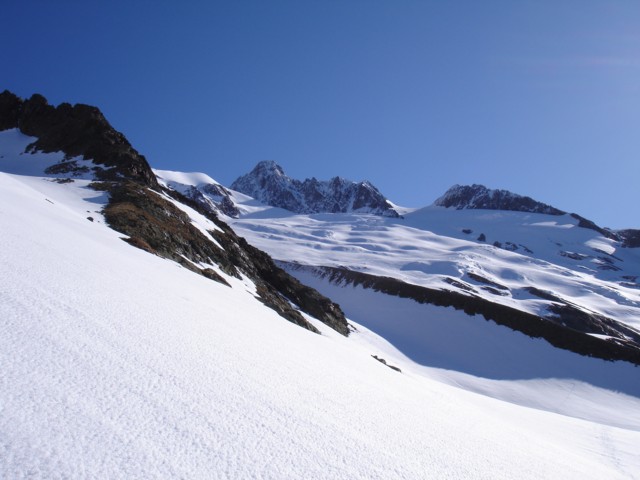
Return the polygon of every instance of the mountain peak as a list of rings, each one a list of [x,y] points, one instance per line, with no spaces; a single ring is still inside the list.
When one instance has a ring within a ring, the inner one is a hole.
[[[250,173],[240,177],[231,185],[231,189],[241,192],[267,204],[297,213],[336,213],[355,212],[370,213],[383,216],[398,217],[398,213],[377,188],[367,181],[355,182],[336,176],[327,181],[321,181],[313,177],[303,181],[292,179],[285,174],[281,166],[273,160],[259,162]]]
[[[535,200],[527,196],[522,196],[506,190],[490,189],[483,185],[477,184],[470,185],[454,185],[442,196],[435,201],[434,205],[448,208],[465,209],[482,209],[516,211],[554,215],[562,215],[566,213],[554,207]]]
[[[263,160],[258,163],[254,168],[251,173],[256,175],[261,174],[272,174],[280,176],[286,176],[282,167],[278,163],[273,160]]]
[[[31,151],[54,152],[63,152],[68,158],[80,156],[87,160],[92,160],[95,165],[94,170],[98,179],[113,179],[119,176],[131,179],[152,187],[158,187],[157,180],[145,158],[134,149],[122,133],[118,132],[112,127],[98,108],[91,105],[62,103],[57,106],[50,105],[44,96],[35,94],[25,101],[6,89],[0,95],[0,131],[16,128],[24,134],[38,139],[28,147]],[[64,162],[52,168],[70,168],[69,164]]]

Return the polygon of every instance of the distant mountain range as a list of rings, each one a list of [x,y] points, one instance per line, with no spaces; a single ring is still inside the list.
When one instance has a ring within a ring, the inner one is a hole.
[[[338,177],[326,181],[320,181],[314,178],[301,181],[287,176],[282,167],[273,161],[260,161],[250,173],[237,178],[228,189],[209,177],[205,180],[200,179],[188,185],[176,180],[169,181],[170,185],[208,210],[233,218],[241,216],[241,210],[231,191],[239,192],[265,204],[299,214],[330,213],[366,213],[393,218],[400,218],[399,208],[382,194],[370,181],[355,182]],[[482,185],[454,185],[433,202],[433,206],[456,209],[513,211],[561,216],[568,213],[547,204],[503,189],[490,189]],[[580,227],[592,229],[609,238],[619,241],[626,247],[640,247],[640,229],[627,229],[614,231],[600,227],[593,222],[573,212],[571,216],[577,220]],[[160,175],[172,176],[172,172],[160,172]]]
[[[369,213],[391,217],[399,216],[390,202],[381,194],[377,188],[367,181],[357,182],[350,181],[339,177],[335,177],[327,181],[320,181],[314,178],[301,181],[292,179],[285,174],[281,166],[273,161],[262,161],[249,173],[240,177],[231,184],[232,189],[250,196],[266,204],[289,210],[296,213],[343,213],[350,212]]]

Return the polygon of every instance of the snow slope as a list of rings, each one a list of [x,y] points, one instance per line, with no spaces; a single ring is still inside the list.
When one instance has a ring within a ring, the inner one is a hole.
[[[480,316],[470,316],[453,308],[420,304],[410,299],[396,297],[358,286],[337,285],[318,275],[311,269],[296,267],[289,271],[305,283],[314,287],[340,304],[349,318],[380,336],[389,344],[384,349],[384,358],[394,364],[410,362],[420,374],[506,401],[611,425],[629,427],[640,430],[640,417],[630,412],[640,408],[640,386],[638,368],[626,362],[610,362],[582,356],[553,347],[543,339],[533,339],[521,333],[485,320]]]
[[[345,266],[350,269],[434,288],[455,288],[448,280],[454,279],[474,289],[474,295],[543,316],[550,302],[530,292],[531,287],[551,293],[588,311],[605,314],[637,329],[639,299],[637,286],[630,280],[640,273],[639,249],[628,249],[592,230],[578,227],[578,219],[568,215],[546,215],[514,211],[458,210],[435,207],[404,211],[405,219],[395,220],[360,214],[298,215],[259,203],[249,197],[230,191],[234,202],[244,212],[240,219],[230,220],[236,230],[277,258],[292,263],[286,267],[291,273],[339,303],[352,319],[374,330],[418,364],[493,380],[490,388],[456,380],[469,388],[496,397],[581,417],[591,415],[575,401],[591,403],[588,412],[597,411],[612,390],[640,398],[640,386],[636,368],[623,362],[604,362],[553,349],[545,340],[534,340],[478,317],[472,318],[460,312],[391,297],[365,289],[329,284],[322,271],[304,266]],[[625,423],[626,419],[616,420],[614,411],[605,409],[598,421]],[[531,384],[541,389],[539,380],[548,385],[545,397],[530,395]],[[496,288],[486,290],[487,281],[503,286],[502,295],[496,295]],[[579,384],[591,392],[583,395],[573,394]],[[506,248],[495,247],[492,242],[503,244]]]
[[[41,176],[0,173],[0,365],[0,478],[492,478],[637,478],[640,467],[637,399],[607,391],[616,426],[597,420],[605,415],[594,411],[587,420],[499,400],[454,386],[446,371],[425,368],[401,355],[383,339],[362,326],[347,339],[316,322],[323,335],[314,334],[287,322],[254,298],[251,284],[228,276],[232,289],[193,273],[171,262],[131,247],[103,223],[98,212],[106,198],[86,187],[87,179],[61,184]],[[375,353],[404,370],[399,374],[370,357]],[[0,170],[20,159],[6,155],[0,159]],[[493,382],[477,378],[474,383],[492,390]]]
[[[529,293],[531,287],[553,293],[590,311],[611,317],[640,330],[640,286],[636,281],[640,274],[640,249],[622,248],[593,230],[577,227],[577,220],[568,215],[558,216],[517,212],[447,209],[440,207],[428,207],[406,215],[404,219],[389,219],[371,215],[339,214],[295,215],[258,218],[249,215],[230,222],[239,234],[277,259],[317,266],[343,266],[375,275],[392,277],[410,283],[435,288],[452,288],[447,279],[462,281],[479,295],[496,303],[514,307],[533,314],[544,315],[549,302]],[[491,282],[506,287],[502,296],[485,289]],[[494,246],[493,242],[514,245],[515,251]],[[483,243],[476,240],[482,233],[487,238]],[[489,282],[477,281],[478,276]]]

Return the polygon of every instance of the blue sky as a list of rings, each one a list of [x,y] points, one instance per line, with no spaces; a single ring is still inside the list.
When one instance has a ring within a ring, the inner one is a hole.
[[[155,168],[205,172],[227,185],[262,159],[277,160],[291,177],[327,179],[336,175],[356,180],[370,179],[390,200],[405,206],[427,206],[453,184],[479,183],[524,194],[613,228],[640,227],[638,196],[640,136],[640,2],[619,0],[531,1],[431,1],[389,0],[128,2],[7,0],[2,6],[4,21],[0,36],[0,89],[8,88],[24,98],[38,91],[55,104],[63,102],[96,104]]]

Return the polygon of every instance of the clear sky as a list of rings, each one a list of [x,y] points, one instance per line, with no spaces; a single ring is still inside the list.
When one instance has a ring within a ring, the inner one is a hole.
[[[354,180],[371,180],[390,200],[405,206],[427,206],[453,184],[479,183],[524,194],[613,228],[640,227],[639,188],[640,164],[640,2],[636,0],[481,0],[322,0],[191,1],[5,0],[1,7],[0,89],[8,88],[24,98],[38,91],[55,104],[63,102],[96,104],[155,168],[204,172],[226,185],[264,159],[276,160],[294,178],[342,176]]]

